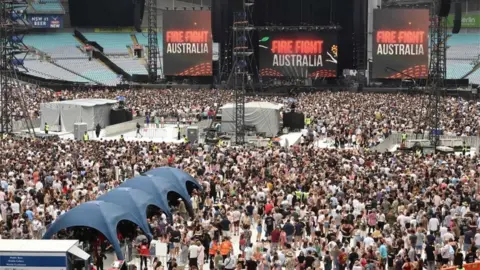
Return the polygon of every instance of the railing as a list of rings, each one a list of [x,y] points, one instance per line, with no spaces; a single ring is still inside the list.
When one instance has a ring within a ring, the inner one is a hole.
[[[443,135],[439,138],[445,143],[441,145],[443,146],[452,147],[456,147],[460,146],[465,142],[468,146],[477,148],[476,149],[477,154],[480,149],[480,137],[476,136],[453,136]],[[402,140],[401,137],[402,133],[392,133],[391,135],[378,145],[372,148],[371,150],[375,150],[381,152],[390,150],[394,146],[400,144]],[[419,140],[424,139],[428,140],[428,134],[421,134],[407,133],[407,140],[415,140],[415,139]],[[459,140],[461,142],[459,145]]]

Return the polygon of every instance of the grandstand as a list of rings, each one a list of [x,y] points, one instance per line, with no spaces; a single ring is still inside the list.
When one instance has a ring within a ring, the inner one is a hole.
[[[29,15],[30,14],[65,14],[65,11],[60,1],[58,0],[35,0],[33,1],[29,1],[30,3],[28,10]]]
[[[87,54],[80,49],[81,44],[71,33],[56,33],[48,35],[47,39],[45,35],[35,34],[25,36],[24,42],[28,46],[46,56],[47,60],[41,61],[33,57],[26,57],[25,66],[28,70],[27,74],[43,78],[66,81],[79,82],[99,83],[106,85],[116,85],[119,81],[118,76],[106,66],[98,60],[94,59],[89,60]]]
[[[480,35],[473,33],[463,33],[459,34],[454,34],[448,39],[447,43],[448,47],[447,52],[447,78],[452,79],[457,79],[468,78],[473,83],[480,84],[480,74],[478,68],[478,62],[480,55]]]

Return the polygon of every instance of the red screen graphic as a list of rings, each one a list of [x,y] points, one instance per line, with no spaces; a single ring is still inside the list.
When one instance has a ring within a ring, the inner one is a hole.
[[[428,36],[430,23],[428,9],[374,9],[372,44],[373,78],[391,79],[408,78],[425,78],[428,74]]]
[[[211,12],[202,10],[191,10],[177,11],[163,11],[163,71],[165,75],[176,76],[212,76],[212,54],[213,50],[212,43],[211,20]]]
[[[424,41],[425,31],[377,31],[376,38],[377,43],[394,44],[422,44]]]
[[[207,31],[167,31],[166,34],[166,41],[169,43],[204,43],[208,42],[208,38],[209,32]]]
[[[272,40],[272,53],[277,54],[321,54],[323,51],[323,40]]]

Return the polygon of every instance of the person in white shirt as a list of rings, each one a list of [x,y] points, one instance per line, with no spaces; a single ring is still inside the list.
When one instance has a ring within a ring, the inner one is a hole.
[[[428,230],[429,230],[431,234],[436,234],[437,230],[438,231],[440,223],[437,217],[431,217],[428,223]]]
[[[479,249],[480,247],[480,230],[477,230],[477,232],[474,237],[474,243],[476,248]]]
[[[236,265],[236,259],[232,251],[230,255],[230,256],[224,259],[226,260],[223,261],[224,269],[227,270],[231,270],[235,269]]]
[[[188,249],[189,255],[189,268],[196,267],[198,268],[198,262],[199,248],[196,243],[193,242],[189,247]]]

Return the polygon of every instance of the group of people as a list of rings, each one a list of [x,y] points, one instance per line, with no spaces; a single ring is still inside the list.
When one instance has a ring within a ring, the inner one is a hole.
[[[337,91],[323,91],[319,92],[297,94],[295,98],[287,97],[254,95],[247,97],[247,102],[254,101],[264,101],[284,104],[287,110],[294,101],[297,110],[315,123],[319,122],[318,131],[332,135],[339,131],[346,130],[353,135],[356,130],[363,130],[368,140],[378,141],[383,135],[382,129],[399,132],[403,130],[412,132],[429,130],[427,119],[428,95],[412,95],[393,93],[389,94],[379,93],[357,93]],[[212,116],[220,106],[227,103],[234,102],[234,91],[230,90],[190,89],[150,89],[67,91],[54,92],[47,89],[31,87],[24,96],[31,117],[38,117],[40,113],[40,103],[69,99],[94,98],[114,99],[121,97],[135,115],[182,119],[189,121],[203,117]],[[478,136],[480,119],[477,102],[454,97],[442,97],[440,109],[442,113],[440,126],[445,134],[461,136]],[[15,106],[18,120],[24,115],[19,106]]]
[[[74,141],[55,138],[40,139],[7,137],[1,140],[0,165],[0,226],[2,239],[40,239],[48,226],[71,208],[104,194],[125,180],[155,167],[168,166],[180,168],[195,177],[204,189],[192,191],[191,212],[182,202],[175,206],[173,220],[154,216],[148,221],[156,239],[169,244],[168,265],[155,262],[154,269],[260,269],[387,269],[409,270],[426,268],[433,269],[442,265],[456,265],[460,268],[476,260],[480,245],[479,192],[480,160],[476,156],[452,154],[379,153],[362,148],[320,148],[308,143],[283,147],[272,145],[263,148],[229,147],[221,145],[205,145],[189,142],[174,144],[119,140],[103,141]],[[315,119],[311,125],[327,137],[360,135],[367,140],[400,130],[415,129],[423,108],[414,106],[421,103],[422,97],[393,94],[361,94],[342,92],[321,92],[297,96],[296,109]],[[476,103],[445,97],[445,107],[450,120],[443,122],[447,132],[459,135],[474,135],[477,131]],[[155,111],[155,100],[163,100],[152,89],[138,92],[63,93],[64,98],[107,98],[116,95],[126,95],[127,103],[141,111]],[[173,111],[180,102],[187,111],[198,105],[199,110],[228,102],[232,95],[216,91],[199,93],[210,93],[210,97],[195,96],[197,100],[186,94],[178,93],[186,100],[180,101],[171,90],[165,90],[165,96],[173,96],[169,107],[157,109]],[[270,97],[261,99],[277,102],[286,102],[283,97]]]

